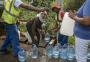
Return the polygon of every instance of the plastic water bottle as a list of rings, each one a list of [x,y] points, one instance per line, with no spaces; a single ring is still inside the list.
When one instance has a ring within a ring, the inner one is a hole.
[[[26,54],[24,49],[20,49],[20,51],[18,53],[18,58],[19,62],[26,62]]]
[[[90,53],[88,53],[87,56],[88,60],[90,60]]]
[[[45,37],[45,41],[48,42],[50,41],[50,34],[48,33],[46,33]]]
[[[90,60],[90,49],[88,49],[87,59]]]
[[[61,59],[65,59],[66,61],[67,57],[67,46],[65,45],[63,45],[60,52],[60,57]]]
[[[53,54],[53,46],[50,44],[49,44],[46,49],[47,51],[47,56],[51,58]]]
[[[33,43],[32,48],[31,57],[34,58],[38,58],[38,49],[36,45],[34,44]]]
[[[53,57],[55,58],[59,58],[60,47],[59,49],[60,45],[59,47],[59,43],[57,44],[56,45],[53,49]]]
[[[67,56],[68,54],[68,60],[72,60],[71,61],[75,59],[75,50],[74,46],[70,45],[68,45],[68,51]]]

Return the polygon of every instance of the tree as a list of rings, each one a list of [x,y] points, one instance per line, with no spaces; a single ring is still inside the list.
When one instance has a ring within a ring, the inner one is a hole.
[[[63,0],[62,4],[65,10],[72,9],[73,10],[77,10],[82,4],[85,0]]]

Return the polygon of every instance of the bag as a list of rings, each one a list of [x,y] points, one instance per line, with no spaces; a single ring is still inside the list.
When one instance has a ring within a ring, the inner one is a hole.
[[[73,29],[74,31],[75,21],[68,16],[68,12],[66,12],[64,16],[63,20],[61,24],[60,33],[67,36],[72,36],[74,32]]]
[[[28,43],[32,43],[32,41],[31,37],[27,31],[25,34],[25,36],[28,40]]]

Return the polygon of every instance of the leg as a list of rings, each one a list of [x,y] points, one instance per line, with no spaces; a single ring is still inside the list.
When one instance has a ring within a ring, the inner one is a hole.
[[[59,33],[58,34],[58,42],[62,45],[69,43],[68,42],[68,36],[63,35]]]
[[[34,43],[38,46],[37,47],[39,46],[40,38],[40,34],[37,30],[36,37],[37,35],[37,41]]]
[[[32,26],[31,28],[32,24],[28,23],[27,22],[26,27],[28,32],[32,40],[32,44],[36,44],[36,39],[35,41],[34,36],[32,30]]]
[[[90,40],[89,41],[87,40],[81,39],[77,37],[76,38],[76,42],[75,45],[76,49],[75,53],[76,51],[76,56],[77,62],[87,62],[87,55],[88,43]]]
[[[11,35],[10,38],[13,50],[14,55],[17,56],[17,54],[19,50],[19,37],[17,27],[17,26],[13,24],[9,26],[11,27],[10,34]]]
[[[9,25],[5,24],[6,35],[6,39],[4,41],[3,45],[1,46],[1,50],[7,50],[7,48],[10,43],[10,38],[11,34],[10,36],[10,30]]]

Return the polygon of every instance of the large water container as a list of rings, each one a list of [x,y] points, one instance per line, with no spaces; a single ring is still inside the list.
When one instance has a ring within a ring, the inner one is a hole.
[[[36,45],[34,44],[33,43],[32,48],[31,57],[35,59],[38,58],[38,49]]]
[[[73,35],[73,31],[75,23],[75,21],[68,16],[68,12],[66,12],[63,19],[61,26],[60,33],[64,35],[71,36]]]
[[[50,59],[52,57],[53,53],[53,46],[50,44],[49,44],[46,49],[47,51],[47,55]]]
[[[90,49],[89,47],[87,55],[87,59],[90,60]]]
[[[22,47],[18,53],[18,58],[19,62],[25,62],[26,60],[26,54],[24,49]]]
[[[67,46],[68,45],[64,44],[61,49],[60,54],[60,58],[66,60],[68,58],[67,55]]]
[[[68,45],[68,50],[67,54],[68,56],[68,60],[73,61],[75,58],[75,47],[72,45]]]
[[[53,57],[55,58],[59,58],[59,53],[60,51],[59,46],[59,42],[58,44],[54,46],[53,51]]]
[[[45,34],[45,39],[43,39],[47,42],[51,41],[50,40],[50,34],[48,33]]]

